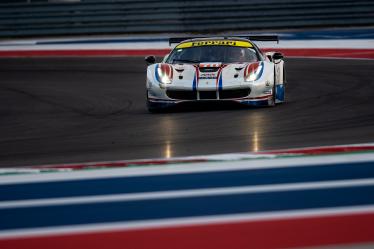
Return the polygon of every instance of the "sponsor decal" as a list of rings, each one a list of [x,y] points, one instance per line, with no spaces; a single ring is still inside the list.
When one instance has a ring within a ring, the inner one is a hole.
[[[197,46],[214,45],[223,45],[234,46],[236,45],[236,41],[227,40],[215,41],[211,40],[213,41],[202,41],[192,42],[192,46]]]
[[[215,79],[217,78],[217,74],[215,73],[201,73],[199,77],[199,79]]]
[[[243,47],[248,48],[253,47],[251,43],[246,41],[230,40],[208,40],[204,41],[201,41],[187,42],[179,44],[176,48],[178,49],[183,48],[187,48],[201,46],[232,46]]]
[[[272,90],[271,89],[269,90],[263,91],[263,94],[268,94],[266,95],[272,94]]]

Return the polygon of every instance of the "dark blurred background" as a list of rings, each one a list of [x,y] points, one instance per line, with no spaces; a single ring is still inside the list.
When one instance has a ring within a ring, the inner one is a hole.
[[[374,1],[370,0],[236,0],[232,1],[224,0],[190,0],[186,1],[164,0],[2,0],[0,4],[0,38],[21,37],[56,36],[113,34],[186,33],[205,33],[263,30],[292,30],[320,28],[361,27],[374,27]]]

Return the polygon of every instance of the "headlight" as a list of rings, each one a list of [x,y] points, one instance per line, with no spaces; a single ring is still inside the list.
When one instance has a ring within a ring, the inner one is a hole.
[[[173,70],[172,66],[164,63],[163,63],[156,65],[156,79],[161,83],[168,84],[172,83],[173,74]]]
[[[258,80],[261,76],[263,71],[263,63],[257,62],[253,63],[252,63],[246,66],[244,73],[244,80],[247,82],[254,81]]]

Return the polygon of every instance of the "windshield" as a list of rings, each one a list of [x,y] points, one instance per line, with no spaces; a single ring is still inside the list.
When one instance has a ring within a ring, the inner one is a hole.
[[[189,63],[212,62],[233,63],[254,62],[259,60],[256,52],[253,48],[249,48],[229,46],[198,46],[200,47],[180,48],[175,48],[166,61],[168,63]]]

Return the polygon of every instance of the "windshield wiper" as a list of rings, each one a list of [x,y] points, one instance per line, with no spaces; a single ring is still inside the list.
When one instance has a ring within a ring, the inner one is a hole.
[[[175,59],[171,62],[173,63],[177,61],[180,62],[195,63],[200,63],[200,61],[196,60],[181,59]]]

